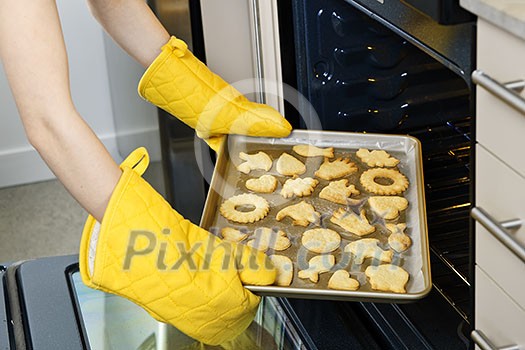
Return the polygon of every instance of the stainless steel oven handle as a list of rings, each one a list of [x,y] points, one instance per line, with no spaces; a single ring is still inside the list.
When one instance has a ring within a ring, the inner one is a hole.
[[[264,77],[263,65],[262,58],[263,60],[263,55],[261,39],[261,16],[260,5],[259,0],[251,0],[251,8],[253,28],[253,42],[255,54],[254,53],[255,67],[257,78],[256,84],[257,86],[256,97],[256,101],[260,103],[266,103],[266,100],[264,92],[265,90],[263,77]]]
[[[478,330],[473,330],[471,333],[471,338],[478,347],[483,350],[519,350],[519,346],[517,345],[511,345],[498,348],[486,337],[482,331]]]
[[[472,81],[476,84],[482,87],[490,93],[509,105],[521,113],[525,115],[525,99],[517,94],[522,91],[525,86],[525,80],[518,80],[503,84],[492,78],[481,70],[475,70],[472,74]]]
[[[480,207],[476,207],[471,210],[471,216],[484,227],[497,239],[525,263],[525,247],[511,235],[506,231],[509,229],[516,229],[522,226],[523,221],[519,219],[515,219],[503,222],[503,223],[498,222]]]

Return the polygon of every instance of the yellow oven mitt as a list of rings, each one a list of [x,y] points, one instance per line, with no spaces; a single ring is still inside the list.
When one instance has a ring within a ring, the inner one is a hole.
[[[276,274],[275,270],[265,255],[247,246],[224,241],[186,220],[171,207],[141,176],[148,166],[149,160],[147,150],[140,148],[130,154],[121,165],[122,175],[111,197],[100,226],[92,216],[88,218],[82,235],[79,259],[80,270],[83,281],[87,286],[128,298],[145,309],[157,320],[171,324],[188,335],[207,344],[216,345],[234,338],[247,328],[253,319],[260,299],[243,287],[243,283],[254,285],[273,284]]]
[[[198,136],[206,140],[213,149],[217,150],[221,136],[225,134],[238,134],[262,137],[283,137],[288,136],[292,129],[290,124],[274,109],[267,105],[251,102],[237,90],[211,71],[189,51],[185,42],[173,37],[162,47],[162,51],[146,71],[139,83],[138,89],[139,93],[143,98],[178,118],[188,125],[196,130]]]

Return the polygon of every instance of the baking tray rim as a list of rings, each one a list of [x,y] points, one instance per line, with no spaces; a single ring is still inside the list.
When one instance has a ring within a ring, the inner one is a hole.
[[[315,289],[296,287],[288,287],[269,285],[244,285],[245,288],[261,296],[269,296],[329,300],[388,302],[406,303],[419,300],[428,295],[432,288],[432,281],[430,267],[430,255],[428,237],[428,229],[426,217],[426,206],[423,188],[423,171],[421,142],[416,138],[410,135],[398,134],[365,133],[334,131],[314,130],[294,129],[288,137],[279,139],[238,135],[226,135],[223,139],[219,148],[214,169],[199,226],[204,227],[209,215],[210,206],[215,196],[221,196],[214,189],[219,177],[223,177],[218,170],[226,166],[228,161],[224,155],[230,138],[245,140],[259,140],[264,143],[273,144],[269,139],[282,143],[283,139],[304,138],[308,136],[323,136],[323,140],[327,141],[326,136],[341,137],[355,136],[364,138],[373,137],[410,140],[416,149],[416,161],[415,168],[417,183],[422,184],[416,188],[419,210],[419,219],[421,231],[421,256],[422,264],[421,271],[423,275],[424,287],[421,291],[409,293],[400,293],[377,291],[349,291],[326,289]]]

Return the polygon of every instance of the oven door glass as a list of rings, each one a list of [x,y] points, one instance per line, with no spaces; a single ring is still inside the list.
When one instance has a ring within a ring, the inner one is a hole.
[[[248,350],[263,349],[315,349],[310,339],[305,339],[306,334],[298,330],[298,325],[293,322],[281,306],[278,299],[267,297],[263,298],[254,321],[244,333],[227,345],[214,347],[201,344],[185,335],[173,327],[156,321],[141,308],[126,299],[110,294],[88,288],[82,282],[79,272],[75,272],[70,275],[76,296],[83,325],[86,342],[92,350],[107,349],[115,350],[122,349],[128,350],[133,349],[142,350],[159,349],[244,349]]]

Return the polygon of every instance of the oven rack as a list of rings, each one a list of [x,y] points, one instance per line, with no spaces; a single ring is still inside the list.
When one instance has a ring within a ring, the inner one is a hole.
[[[472,201],[471,182],[471,130],[473,122],[470,111],[472,94],[469,80],[464,77],[465,72],[469,72],[470,57],[451,52],[439,42],[435,48],[446,56],[436,55],[394,27],[386,25],[359,6],[358,1],[352,0],[348,7],[334,6],[335,1],[317,2],[293,2],[298,15],[294,24],[295,33],[297,74],[297,89],[309,100],[319,116],[323,130],[409,134],[421,140],[422,147],[429,242],[432,260],[432,278],[435,288],[463,319],[469,319],[470,278],[469,255],[471,248],[469,224],[469,211]],[[460,58],[449,62],[445,57]],[[470,32],[460,33],[469,37]],[[303,122],[299,127],[306,128]]]
[[[470,297],[469,286],[462,279],[458,278],[458,275],[444,264],[442,259],[438,257],[434,252],[431,252],[431,258],[433,282],[433,287],[454,309],[466,322],[470,324]]]
[[[470,134],[471,117],[464,117],[454,121],[449,121],[440,125],[411,131],[411,135],[416,137],[422,142],[424,172],[425,176],[425,192],[427,207],[427,216],[432,269],[433,286],[447,301],[465,321],[469,323],[470,307],[470,247],[469,226],[470,218],[469,214],[471,205],[470,188],[471,183],[470,168],[471,145]]]

